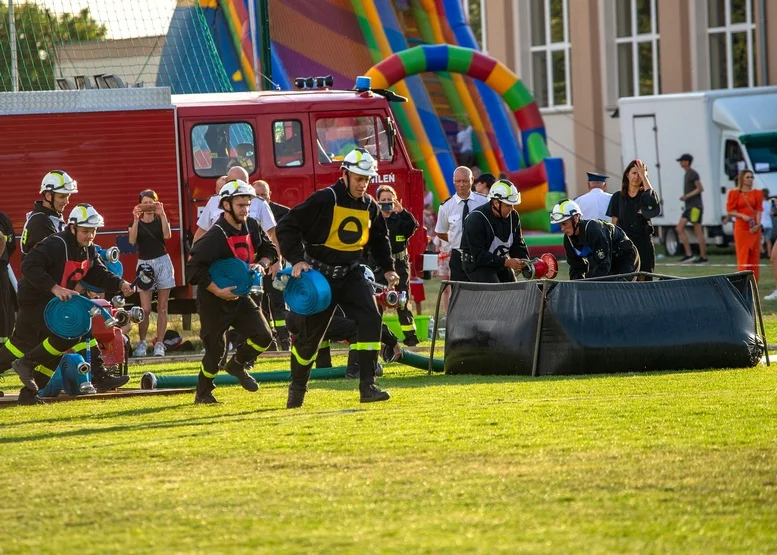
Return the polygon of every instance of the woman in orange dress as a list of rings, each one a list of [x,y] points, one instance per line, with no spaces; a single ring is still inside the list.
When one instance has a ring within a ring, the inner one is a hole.
[[[761,245],[761,227],[760,222],[763,209],[763,196],[761,190],[753,190],[754,173],[749,170],[743,170],[738,175],[735,189],[729,191],[726,208],[729,216],[734,219],[734,239],[738,269],[741,271],[746,270],[752,270],[757,281],[759,277],[759,269]]]

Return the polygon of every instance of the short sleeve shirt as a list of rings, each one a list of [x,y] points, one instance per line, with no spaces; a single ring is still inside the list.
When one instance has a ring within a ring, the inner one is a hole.
[[[699,175],[694,169],[690,169],[685,173],[684,184],[684,194],[686,195],[696,188],[695,182],[701,179]],[[695,207],[701,208],[703,207],[701,195],[696,195],[685,200],[686,210]]]
[[[206,231],[212,227],[221,215],[222,211],[219,207],[219,197],[214,194],[208,201],[203,211],[200,215],[197,221],[197,226]]]
[[[253,198],[249,210],[249,216],[260,222],[261,225],[265,232],[266,232],[276,227],[276,221],[267,203],[263,199],[257,198]]]
[[[435,229],[435,233],[447,233],[449,242],[452,249],[459,249],[460,245],[463,227],[463,219],[462,217],[464,205],[463,199],[457,195],[453,195],[440,206],[437,223]],[[488,202],[487,196],[472,192],[467,199],[470,214],[476,208]]]

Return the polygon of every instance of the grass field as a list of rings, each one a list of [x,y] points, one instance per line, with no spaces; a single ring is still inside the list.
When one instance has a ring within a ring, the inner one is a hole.
[[[777,373],[773,367],[566,378],[540,378],[434,375],[392,364],[380,383],[394,395],[388,403],[359,405],[355,382],[337,380],[312,383],[304,408],[285,410],[286,384],[266,384],[254,395],[234,386],[216,389],[221,406],[194,406],[193,395],[63,403],[0,410],[0,553],[591,553],[636,552],[694,553],[777,552]],[[143,371],[196,373],[197,363],[132,366],[134,385]],[[767,315],[769,343],[777,342],[777,313]],[[287,360],[263,360],[256,370],[286,368]],[[17,386],[16,378],[6,377],[1,386],[8,392]],[[771,291],[772,283],[762,286],[761,296]]]

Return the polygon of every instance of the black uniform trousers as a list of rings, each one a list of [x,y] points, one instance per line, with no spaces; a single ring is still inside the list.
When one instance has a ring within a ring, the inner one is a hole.
[[[0,343],[3,343],[12,334],[15,323],[17,306],[16,297],[8,272],[8,265],[4,262],[0,262]]]
[[[640,264],[640,270],[647,272],[654,272],[656,259],[655,248],[652,235],[628,235],[636,247],[639,254]],[[652,280],[652,278],[646,278],[646,280]]]
[[[449,261],[450,275],[450,281],[454,281],[469,282],[470,280],[463,268],[461,253],[460,249],[451,249],[451,256]]]
[[[412,312],[410,309],[410,294],[409,290],[410,268],[408,258],[402,259],[395,259],[395,270],[400,278],[399,284],[396,288],[397,291],[406,293],[408,298],[407,304],[402,308],[397,307],[397,313],[400,327],[406,339],[409,337],[415,337],[416,333],[416,329]],[[385,276],[381,275],[379,279],[376,275],[376,280],[383,285],[388,285]],[[383,307],[379,307],[381,315],[383,311]]]
[[[198,379],[197,394],[199,396],[209,393],[215,389],[213,382],[227,353],[226,332],[232,327],[245,340],[240,344],[229,362],[242,367],[253,362],[255,358],[269,347],[272,341],[272,333],[257,304],[249,297],[242,297],[235,301],[225,301],[209,294],[204,294],[197,297],[197,307],[201,325],[200,336],[205,350]]]
[[[35,368],[34,379],[39,388],[45,387],[58,366],[63,354],[72,349],[90,360],[93,376],[102,377],[106,373],[102,356],[96,341],[90,336],[74,339],[66,339],[53,334],[47,328],[44,317],[44,312],[48,299],[45,303],[20,308],[14,332],[7,342],[0,349],[0,372],[10,368],[13,361],[21,358]],[[87,347],[90,355],[86,356]]]
[[[277,350],[288,350],[290,346],[289,334],[286,321],[287,309],[284,298],[283,292],[272,286],[273,278],[269,275],[263,276],[263,293],[261,301],[261,309],[264,316],[274,333],[274,338]]]
[[[312,365],[316,359],[319,347],[326,334],[338,304],[342,309],[346,318],[355,322],[357,328],[356,341],[350,348],[356,351],[360,369],[360,388],[365,389],[374,384],[378,352],[381,347],[381,317],[376,305],[372,288],[368,283],[361,268],[357,267],[341,279],[327,278],[332,292],[332,303],[323,311],[300,319],[299,332],[293,339],[291,353],[291,380],[290,389],[302,392],[306,391]]]

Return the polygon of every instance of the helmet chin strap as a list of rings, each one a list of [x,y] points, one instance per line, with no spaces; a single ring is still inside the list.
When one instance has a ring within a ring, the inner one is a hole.
[[[495,214],[500,220],[504,220],[506,218],[502,215],[501,210],[501,201],[496,200],[496,201],[492,200],[491,203],[492,212],[495,212]],[[496,204],[493,203],[496,202]]]
[[[358,200],[362,197],[355,197],[351,192],[351,172],[347,170],[342,170],[345,172],[346,176],[346,189],[349,196],[355,200]]]

